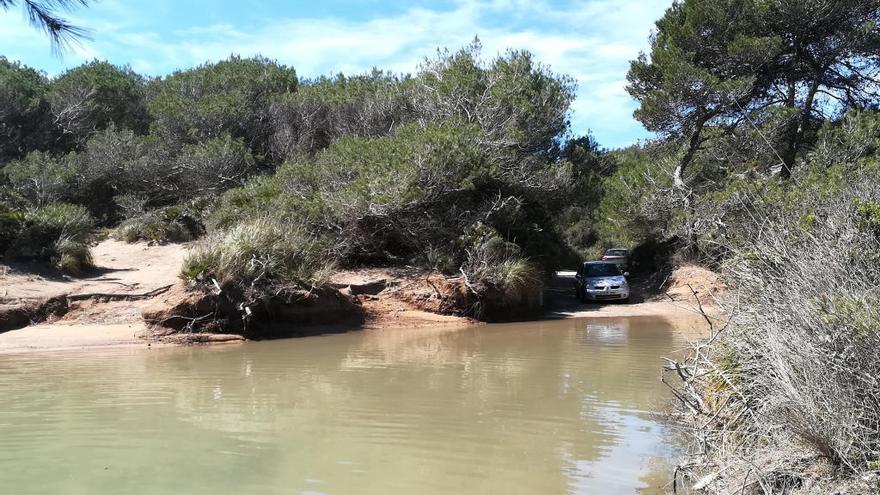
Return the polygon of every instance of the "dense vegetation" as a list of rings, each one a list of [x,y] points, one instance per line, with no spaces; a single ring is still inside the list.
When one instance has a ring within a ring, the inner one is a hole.
[[[693,457],[679,470],[701,489],[713,493],[866,493],[879,490],[880,450],[880,390],[878,386],[880,327],[877,299],[880,285],[880,240],[877,229],[880,207],[880,1],[738,1],[689,0],[674,4],[657,24],[650,52],[631,63],[629,92],[641,103],[636,117],[662,138],[657,144],[614,152],[619,166],[606,184],[596,217],[599,236],[655,246],[676,245],[678,253],[722,271],[732,291],[726,305],[731,321],[717,321],[714,335],[685,360],[670,367],[683,421],[693,435]]]
[[[59,238],[35,251],[11,240],[24,237],[30,215],[51,205],[70,204],[88,212],[91,224],[112,228],[119,239],[162,242],[190,240],[207,234],[184,271],[190,278],[240,284],[307,283],[325,266],[412,264],[468,277],[469,285],[519,292],[525,282],[537,286],[544,271],[577,258],[577,252],[596,241],[585,221],[600,196],[601,180],[613,170],[613,163],[591,138],[571,136],[567,119],[575,85],[570,79],[553,73],[526,52],[511,51],[486,61],[477,42],[456,52],[439,52],[411,75],[392,75],[377,71],[361,75],[300,80],[293,69],[262,58],[232,58],[154,79],[142,77],[129,69],[95,61],[70,70],[53,79],[19,64],[0,59],[0,131],[5,135],[0,150],[0,200],[5,211],[3,241],[7,258],[38,257],[58,262],[71,256]],[[266,240],[281,237],[297,243],[296,253],[278,253]],[[86,249],[77,269],[88,265]]]

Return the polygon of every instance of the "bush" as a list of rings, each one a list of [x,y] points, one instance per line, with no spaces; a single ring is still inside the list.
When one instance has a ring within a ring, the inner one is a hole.
[[[206,202],[197,200],[185,204],[153,210],[123,221],[116,230],[115,237],[130,243],[141,240],[160,243],[173,242],[184,242],[196,239],[205,232],[204,222]]]
[[[32,152],[23,159],[9,163],[1,170],[8,182],[8,192],[17,203],[33,207],[37,207],[65,200],[70,200],[76,193],[76,168],[71,156],[54,157],[48,153],[40,152]]]
[[[742,198],[755,221],[727,248],[731,254],[723,267],[737,303],[730,326],[696,349],[684,366],[679,365],[686,383],[678,388],[678,396],[689,406],[682,413],[697,438],[698,456],[707,463],[695,475],[703,476],[725,465],[725,474],[707,488],[725,493],[730,486],[742,487],[741,493],[762,493],[760,486],[776,487],[779,492],[801,487],[805,492],[862,492],[863,488],[838,490],[824,485],[808,467],[827,461],[840,477],[858,481],[880,457],[880,385],[880,308],[877,289],[880,284],[880,244],[873,222],[880,194],[875,172],[862,173],[860,163],[841,171],[838,165],[820,172],[806,165],[795,174],[799,186],[788,184]],[[842,172],[849,180],[837,183],[833,178]]]
[[[271,108],[273,132],[271,147],[274,160],[278,163],[304,155],[311,155],[330,146],[335,141],[345,136],[372,137],[391,133],[398,127],[415,119],[410,93],[414,81],[409,78],[401,78],[376,70],[368,74],[352,76],[322,77],[312,81],[305,81],[298,88],[297,92],[283,95],[274,102]]]
[[[592,213],[598,238],[603,249],[619,246],[633,246],[650,239],[662,238],[675,229],[671,228],[673,209],[678,205],[676,196],[672,190],[671,175],[672,165],[666,156],[667,150],[660,148],[644,148],[635,146],[611,153],[618,166],[613,174],[605,178],[602,183],[602,197],[597,207]]]
[[[12,219],[7,225],[13,226],[17,224],[13,238],[4,242],[8,246],[6,252],[7,257],[47,260],[51,262],[57,267],[73,275],[78,275],[85,269],[93,265],[87,242],[88,233],[92,225],[92,220],[85,208],[80,206],[61,203],[55,203],[44,207],[15,214],[7,212],[5,216]]]
[[[48,98],[51,105],[53,117],[65,141],[72,146],[79,146],[93,133],[112,125],[142,133],[148,129],[148,122],[145,101],[145,78],[135,73],[128,67],[118,67],[105,62],[94,60],[64,72],[52,80]]]
[[[298,83],[295,70],[264,58],[241,58],[233,56],[226,60],[176,72],[164,78],[153,80],[148,88],[151,95],[148,106],[153,122],[151,126],[152,132],[175,142],[196,143],[229,134],[236,138],[242,138],[255,153],[262,155],[271,133],[269,114],[269,107],[273,99],[280,95],[295,91]]]
[[[175,186],[179,188],[178,199],[187,199],[201,195],[218,193],[234,187],[240,187],[249,177],[258,171],[250,151],[241,139],[233,139],[228,133],[220,137],[184,147],[180,151],[175,160],[177,174],[174,180]]]
[[[214,278],[222,285],[252,286],[258,283],[266,284],[296,282],[309,282],[326,263],[323,245],[303,228],[276,218],[260,217],[253,220],[243,221],[226,231],[214,233],[196,245],[185,259],[182,271],[183,278],[203,281]]]
[[[25,219],[25,214],[21,211],[13,209],[4,204],[0,203],[0,254],[7,253],[13,242],[17,239],[23,223]]]
[[[463,238],[463,242],[468,245],[465,249],[465,258],[460,271],[465,275],[468,289],[477,299],[472,315],[478,318],[503,319],[533,311],[540,305],[540,294],[543,288],[543,278],[540,268],[534,263],[522,256],[520,246],[506,241],[493,229],[483,224],[476,224]]]
[[[87,141],[83,150],[75,156],[82,183],[77,195],[79,203],[87,205],[91,213],[103,224],[113,224],[119,221],[127,212],[123,206],[116,203],[116,199],[123,199],[127,203],[131,197],[140,197],[149,200],[141,206],[163,206],[177,202],[190,191],[181,192],[182,184],[178,177],[181,173],[175,169],[176,149],[154,137],[136,135],[132,130],[117,130],[112,125],[106,129],[98,132]]]
[[[221,228],[233,224],[242,217],[265,215],[269,212],[286,215],[320,235],[332,235],[335,239],[333,257],[344,263],[368,261],[383,262],[421,256],[430,243],[449,243],[461,234],[461,225],[469,225],[479,213],[465,209],[474,199],[468,198],[490,173],[491,166],[476,145],[479,130],[471,126],[422,127],[404,126],[397,135],[378,138],[344,138],[313,158],[304,156],[283,165],[274,177],[258,177],[241,189],[229,191],[222,198],[210,222],[213,227]],[[460,203],[449,209],[449,201]]]
[[[567,193],[571,180],[571,164],[542,161],[533,158],[514,161],[507,155],[490,154],[480,143],[487,138],[477,125],[450,124],[443,125],[404,125],[393,135],[374,138],[344,137],[313,157],[301,156],[282,165],[274,177],[258,177],[242,188],[225,193],[209,223],[214,227],[223,228],[244,217],[274,212],[287,215],[318,235],[335,239],[332,257],[343,264],[429,263],[426,253],[436,260],[440,258],[463,260],[463,251],[456,251],[456,240],[476,221],[490,224],[513,239],[519,239],[528,256],[545,256],[541,261],[552,263],[567,255],[564,245],[555,235],[552,211]]]
[[[229,190],[221,196],[207,221],[208,230],[213,231],[222,230],[232,227],[243,218],[255,217],[266,211],[286,212],[291,210],[287,203],[296,201],[297,197],[291,194],[287,194],[279,177],[275,176],[257,176],[250,180],[242,187]]]
[[[0,106],[3,110],[0,114],[0,166],[10,160],[23,158],[27,153],[37,150],[49,150],[53,148],[56,138],[56,133],[49,105],[46,99],[49,82],[45,74],[0,56]]]
[[[76,240],[66,237],[61,237],[54,244],[55,254],[53,258],[56,267],[67,274],[77,276],[82,274],[85,270],[93,267],[93,262],[89,246],[85,242]]]

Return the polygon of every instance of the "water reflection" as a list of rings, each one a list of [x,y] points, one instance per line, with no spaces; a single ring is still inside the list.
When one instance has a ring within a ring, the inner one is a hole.
[[[608,319],[606,320],[598,320],[594,322],[588,322],[586,325],[585,337],[588,342],[604,345],[622,345],[627,342],[629,329],[629,321],[625,319]]]
[[[377,331],[215,348],[156,349],[108,353],[0,356],[0,485],[15,493],[450,493],[652,493],[668,476],[666,435],[654,412],[666,397],[657,380],[660,358],[682,344],[681,336],[664,322],[615,319],[600,321],[573,320],[449,329]]]

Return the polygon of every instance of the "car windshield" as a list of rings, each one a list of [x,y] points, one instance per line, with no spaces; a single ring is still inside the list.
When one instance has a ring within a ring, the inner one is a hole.
[[[606,252],[606,256],[625,256],[627,255],[627,251],[625,250],[609,250]]]
[[[622,275],[617,265],[612,263],[601,263],[599,264],[590,264],[585,266],[585,276],[588,277],[617,276]]]

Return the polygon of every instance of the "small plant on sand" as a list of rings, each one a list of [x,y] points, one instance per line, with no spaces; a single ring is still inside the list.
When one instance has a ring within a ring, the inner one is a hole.
[[[522,255],[518,245],[503,240],[494,229],[478,223],[464,238],[470,245],[466,250],[466,258],[460,270],[465,276],[468,287],[479,299],[491,298],[495,306],[515,309],[525,309],[531,305],[537,305],[539,295],[543,287],[542,274],[540,268]],[[478,313],[486,309],[481,307]],[[478,318],[484,316],[477,313]]]

